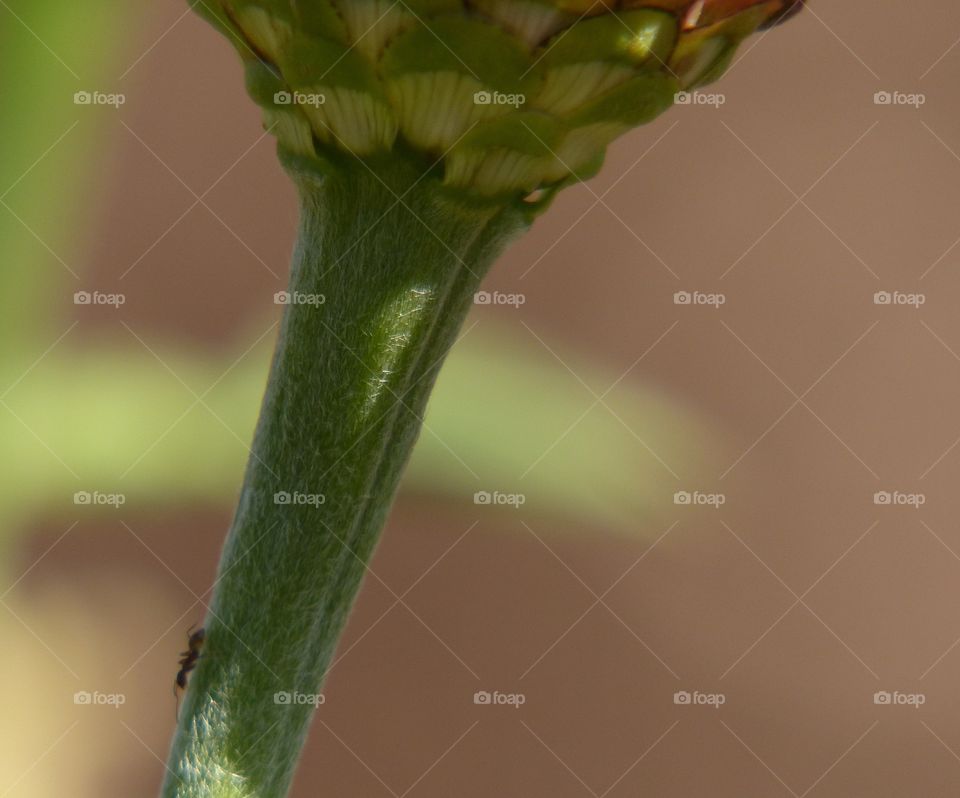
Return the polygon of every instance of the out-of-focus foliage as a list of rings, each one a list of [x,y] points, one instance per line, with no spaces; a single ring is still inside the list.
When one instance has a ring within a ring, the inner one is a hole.
[[[710,447],[707,425],[677,399],[652,386],[642,386],[627,377],[605,396],[621,375],[593,364],[583,355],[564,350],[561,364],[529,334],[478,327],[458,344],[445,365],[432,398],[424,430],[408,471],[408,485],[416,489],[440,490],[467,500],[477,491],[524,494],[526,511],[570,522],[569,529],[605,530],[645,536],[657,530],[656,517],[676,490],[703,472]]]
[[[409,488],[471,502],[476,491],[523,493],[527,507],[545,515],[636,534],[651,527],[650,508],[678,488],[671,469],[689,478],[698,471],[705,434],[692,412],[678,408],[668,396],[631,386],[618,388],[600,403],[566,368],[570,368],[599,396],[618,378],[571,356],[564,367],[532,340],[528,347],[504,336],[481,332],[485,324],[465,337],[448,358],[406,479]],[[200,502],[230,502],[234,498],[246,459],[267,368],[268,342],[224,375],[224,365],[172,350],[157,351],[163,365],[140,348],[123,350],[107,344],[72,353],[58,350],[42,360],[5,400],[11,412],[0,413],[0,437],[4,442],[4,457],[18,465],[6,477],[0,512],[9,519],[26,511],[76,515],[72,494],[77,491],[122,492],[127,498],[126,510]]]
[[[0,239],[3,243],[3,262],[0,271],[0,349],[6,362],[24,356],[24,347],[52,316],[52,289],[80,268],[66,253],[75,251],[89,226],[91,206],[79,198],[89,189],[87,179],[96,169],[90,155],[101,129],[102,114],[80,113],[89,110],[73,104],[74,92],[105,86],[106,76],[115,78],[143,12],[137,6],[99,0],[85,0],[81,3],[62,3],[55,0],[6,0],[0,7],[0,149]]]

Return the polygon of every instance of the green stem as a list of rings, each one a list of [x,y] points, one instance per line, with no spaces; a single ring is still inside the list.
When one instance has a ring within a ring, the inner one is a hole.
[[[323,304],[292,304],[287,306],[235,520],[228,537],[206,623],[206,644],[186,697],[163,791],[164,798],[279,797],[286,795],[314,707],[308,703],[277,703],[276,693],[306,696],[317,694],[376,543],[403,467],[415,441],[438,368],[455,338],[484,272],[508,238],[525,225],[528,214],[514,205],[469,205],[450,196],[431,172],[422,177],[412,160],[395,156],[388,161],[334,167],[326,176],[292,168],[301,195],[301,228],[292,268],[290,292],[302,298],[324,297]],[[276,503],[278,493],[314,497],[314,503]]]

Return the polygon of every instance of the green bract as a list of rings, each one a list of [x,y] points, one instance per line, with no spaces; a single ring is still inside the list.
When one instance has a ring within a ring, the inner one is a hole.
[[[247,85],[286,157],[325,160],[339,152],[367,159],[399,147],[441,163],[444,184],[485,197],[521,195],[589,177],[600,167],[608,143],[629,129],[655,118],[672,104],[676,94],[718,79],[744,37],[799,8],[798,0],[637,0],[619,3],[581,0],[477,0],[467,3],[444,0],[196,0],[196,8],[229,35],[247,65]]]

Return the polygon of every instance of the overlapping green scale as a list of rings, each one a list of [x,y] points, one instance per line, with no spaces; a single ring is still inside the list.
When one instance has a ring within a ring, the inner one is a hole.
[[[743,38],[793,8],[797,0],[649,0],[604,3],[585,0],[393,0],[203,0],[196,8],[226,33],[246,63],[248,89],[284,152],[307,159],[339,152],[370,159],[399,145],[442,163],[445,184],[486,197],[521,195],[589,177],[599,168],[608,143],[632,127],[650,121],[671,105],[677,92],[718,79]]]

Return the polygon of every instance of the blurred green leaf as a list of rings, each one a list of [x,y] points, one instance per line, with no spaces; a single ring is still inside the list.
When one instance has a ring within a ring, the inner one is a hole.
[[[621,376],[563,350],[562,364],[531,336],[499,330],[491,333],[485,326],[467,335],[456,347],[444,367],[431,402],[424,429],[408,470],[407,485],[416,489],[443,492],[472,502],[477,491],[524,495],[526,509],[559,519],[571,519],[573,529],[587,524],[630,534],[651,534],[653,517],[681,486],[678,479],[694,480],[704,472],[705,452],[711,451],[705,425],[675,397],[627,378],[604,396]]]
[[[425,426],[406,477],[406,488],[472,503],[477,490],[525,495],[527,511],[631,534],[649,532],[651,515],[680,487],[674,474],[693,479],[702,467],[703,451],[710,451],[704,424],[667,394],[624,381],[600,403],[567,369],[574,371],[599,396],[620,377],[572,356],[564,367],[532,340],[528,346],[483,324],[463,339],[450,355],[429,408]],[[213,358],[201,359],[169,347],[156,349],[157,359],[141,347],[122,349],[103,343],[75,353],[57,349],[41,362],[6,396],[7,411],[0,410],[0,432],[8,461],[17,465],[6,477],[0,512],[9,518],[27,511],[77,515],[72,496],[78,491],[120,492],[127,498],[125,510],[197,502],[230,502],[235,498],[261,398],[270,350],[269,339],[229,369]]]
[[[6,360],[25,357],[23,344],[48,325],[58,308],[49,298],[68,294],[56,290],[82,268],[70,255],[90,232],[95,210],[87,178],[98,171],[91,157],[108,110],[74,105],[74,93],[80,90],[116,90],[120,62],[136,43],[137,21],[144,16],[141,6],[97,0],[69,4],[50,0],[6,0],[0,7],[0,96],[3,112],[0,116],[0,238],[5,249],[0,277],[0,349]]]

